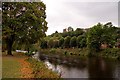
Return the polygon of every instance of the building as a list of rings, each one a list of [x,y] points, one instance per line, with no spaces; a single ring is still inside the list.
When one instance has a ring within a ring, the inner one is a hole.
[[[68,31],[67,30],[67,29],[63,29],[63,33]]]
[[[68,32],[73,31],[73,28],[72,27],[68,27]]]
[[[117,38],[116,47],[120,48],[120,39],[118,39]]]
[[[63,32],[68,32],[73,31],[73,28],[72,27],[68,27],[68,28],[63,29]]]
[[[105,49],[109,47],[108,46],[106,43],[102,43],[104,44],[101,44],[101,49]]]

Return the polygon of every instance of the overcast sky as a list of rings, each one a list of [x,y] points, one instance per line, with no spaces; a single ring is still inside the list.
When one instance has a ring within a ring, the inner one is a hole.
[[[82,1],[83,0],[43,0],[43,1],[46,5],[46,13],[47,17],[46,19],[48,23],[48,29],[46,33],[48,35],[49,35],[55,32],[55,31],[62,32],[63,32],[63,29],[68,27],[70,26],[74,28],[74,30],[79,27],[80,28],[87,28],[91,27],[99,22],[103,23],[110,22],[110,21],[114,24],[112,25],[118,26],[118,0],[105,0],[100,2],[100,1],[95,0],[91,0],[91,2],[86,0]]]

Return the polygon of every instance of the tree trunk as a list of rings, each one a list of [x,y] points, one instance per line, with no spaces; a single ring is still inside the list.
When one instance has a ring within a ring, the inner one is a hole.
[[[28,54],[29,52],[29,47],[28,49]]]
[[[7,53],[8,55],[12,55],[12,46],[13,45],[9,44],[7,50],[8,48]]]
[[[12,55],[12,47],[14,40],[14,35],[13,35],[9,38],[7,38],[6,42],[7,40],[7,55]]]
[[[13,42],[11,41],[9,41],[7,45],[7,53],[8,55],[12,55],[12,48]]]

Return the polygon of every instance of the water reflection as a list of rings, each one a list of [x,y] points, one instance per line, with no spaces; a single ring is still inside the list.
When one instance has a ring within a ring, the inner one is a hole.
[[[44,61],[46,65],[47,65],[49,69],[51,69],[56,72],[62,75],[60,76],[63,78],[89,78],[86,76],[88,76],[87,72],[88,74],[87,69],[84,69],[80,70],[79,68],[69,67],[68,67],[64,65],[54,65],[48,61],[46,61],[48,60]]]
[[[108,62],[104,60],[101,58],[91,58],[93,59],[89,59],[88,62],[88,68],[89,78],[115,78],[113,74],[115,70],[115,66],[113,62]]]
[[[62,75],[60,76],[63,78],[89,78],[89,80],[93,80],[93,78],[97,79],[99,78],[103,78],[111,80],[116,80],[114,79],[118,80],[118,77],[120,80],[120,62],[116,61],[112,61],[106,60],[102,58],[98,57],[100,58],[93,58],[83,59],[77,58],[79,59],[74,58],[76,59],[58,58],[46,56],[48,57],[46,59],[43,55],[40,59],[43,61],[44,61],[44,62],[49,69],[51,69],[56,72]]]

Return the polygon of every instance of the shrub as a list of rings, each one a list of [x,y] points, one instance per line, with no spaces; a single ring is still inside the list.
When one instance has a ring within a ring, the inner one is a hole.
[[[56,54],[54,53],[56,53],[56,49],[55,48],[51,48],[53,49],[50,49],[50,53]]]
[[[59,43],[59,47],[63,47],[64,40],[63,36],[61,39],[60,37]]]
[[[64,53],[66,56],[68,52],[66,51]]]
[[[76,37],[75,36],[71,38],[70,41],[70,46],[72,47],[76,47],[77,43],[76,41]]]
[[[47,41],[43,40],[42,39],[40,47],[43,49],[47,48]]]
[[[30,50],[28,54],[28,52],[26,53],[25,54],[25,55],[30,56],[33,54]]]
[[[103,54],[104,58],[105,57],[118,58],[120,56],[119,52],[120,54],[120,49],[114,48],[106,48],[108,49],[104,49],[101,54]]]
[[[71,37],[70,36],[66,36],[68,37],[65,37],[64,43],[64,47],[69,48],[70,46],[70,41]]]

